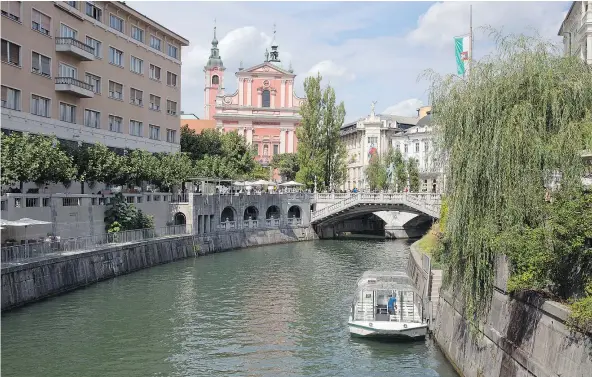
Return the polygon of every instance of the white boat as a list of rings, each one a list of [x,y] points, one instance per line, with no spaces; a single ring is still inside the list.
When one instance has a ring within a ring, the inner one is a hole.
[[[423,313],[422,296],[414,287],[410,278],[403,272],[366,271],[358,281],[348,323],[350,334],[354,336],[373,338],[382,338],[408,340],[425,338],[428,326],[423,319]]]

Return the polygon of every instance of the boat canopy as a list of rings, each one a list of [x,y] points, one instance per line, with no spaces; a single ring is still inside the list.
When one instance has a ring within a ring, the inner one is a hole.
[[[358,280],[357,284],[358,288],[362,288],[375,290],[380,289],[390,289],[410,291],[416,291],[412,281],[405,272],[397,271],[377,271],[371,270],[363,273],[363,274]]]

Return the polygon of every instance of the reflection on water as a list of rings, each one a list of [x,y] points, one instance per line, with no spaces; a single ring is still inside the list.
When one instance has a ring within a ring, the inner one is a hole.
[[[389,375],[404,377],[458,376],[431,341],[398,344],[351,338],[346,327],[355,281],[363,271],[370,269],[402,269],[406,266],[408,245],[402,241],[349,241],[320,241],[260,247],[190,259],[141,271],[19,309],[2,315],[2,371],[5,376],[325,376],[366,376]]]

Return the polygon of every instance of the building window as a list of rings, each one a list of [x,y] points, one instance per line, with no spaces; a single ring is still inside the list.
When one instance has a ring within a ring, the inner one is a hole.
[[[177,113],[177,102],[167,100],[167,114],[172,115],[176,115]]]
[[[143,106],[143,91],[135,89],[136,88],[130,88],[130,103],[139,106]]]
[[[119,83],[113,81],[109,81],[109,97],[115,99],[119,100],[123,100],[123,85]]]
[[[77,31],[64,24],[60,24],[60,36],[63,38],[70,38],[77,39]]]
[[[118,66],[123,67],[123,52],[113,47],[109,47],[109,59],[110,63]]]
[[[87,36],[86,39],[86,44],[94,48],[94,56],[100,59],[102,58],[102,54],[101,50],[102,44],[101,42],[97,40]]]
[[[91,85],[94,93],[99,94],[101,93],[101,78],[95,75],[86,72],[85,77],[85,82]]]
[[[41,33],[45,35],[50,35],[50,31],[51,27],[50,24],[51,18],[48,16],[40,12],[35,9],[32,9],[32,29]]]
[[[253,143],[252,148],[253,151],[256,156],[260,155],[259,154],[259,144],[255,143]]]
[[[270,91],[268,90],[263,90],[262,95],[262,107],[267,108],[271,107],[270,106]]]
[[[161,40],[158,38],[152,35],[151,34],[150,43],[150,47],[156,50],[161,51]]]
[[[152,64],[150,64],[149,71],[149,75],[151,79],[159,81],[161,80],[161,68]]]
[[[419,153],[420,149],[420,144],[421,143],[417,142],[415,144],[415,152],[418,153]]]
[[[219,77],[218,75],[214,75],[212,78],[212,85],[219,85]]]
[[[121,133],[121,131],[123,120],[121,117],[113,115],[109,115],[109,130],[113,132]]]
[[[426,142],[424,142],[424,151],[427,152],[429,151],[429,144],[426,140]]]
[[[138,74],[143,74],[143,60],[133,56],[131,56],[130,65],[130,71],[131,71]]]
[[[156,111],[160,111],[161,97],[151,94],[150,95],[150,109]]]
[[[1,104],[3,108],[15,110],[20,110],[21,91],[16,89],[10,88],[3,85],[1,87]]]
[[[110,14],[110,27],[122,33],[124,33],[124,20],[112,14]]]
[[[60,102],[60,112],[59,119],[62,121],[70,123],[76,123],[76,106]]]
[[[40,54],[36,52],[32,52],[32,72],[42,75],[42,76],[51,77],[51,59],[48,57]]]
[[[21,67],[21,46],[15,44],[4,39],[1,39],[1,57],[2,61],[11,64]]]
[[[178,49],[177,47],[170,44],[168,44],[168,51],[167,51],[169,56],[176,59],[178,56]]]
[[[168,72],[167,70],[167,85],[170,86],[176,87],[177,85],[177,75],[171,72]]]
[[[275,155],[279,154],[279,145],[275,144],[277,145],[273,145],[273,154]]]
[[[100,128],[100,112],[95,111],[87,109],[85,109],[84,118],[84,125],[88,127],[96,128]]]
[[[76,9],[77,9],[77,6],[76,1],[66,1],[66,5],[67,4],[72,7]]]
[[[131,31],[131,37],[136,40],[140,42],[144,43],[144,30],[141,29],[135,26],[132,26]]]
[[[405,144],[404,147],[404,153],[407,154],[408,152],[408,144]]]
[[[378,142],[378,137],[368,137],[368,142],[371,146],[372,145],[376,146]]]
[[[266,157],[268,156],[268,146],[266,143],[263,147],[263,156]]]
[[[133,120],[130,120],[130,135],[142,137],[143,134],[142,129],[142,122],[137,121]]]
[[[7,17],[15,21],[20,22],[21,18],[21,1],[2,1],[1,4],[1,11],[2,15]]]
[[[31,100],[31,114],[50,118],[50,99],[42,97],[36,95],[32,95]]]
[[[92,2],[87,2],[86,5],[86,15],[87,15],[96,20],[100,22],[101,22],[102,16],[102,10],[94,5]]]
[[[155,140],[160,140],[160,127],[155,125],[149,125],[149,129],[150,133],[149,138]]]
[[[167,130],[167,137],[166,141],[170,143],[176,143],[176,130],[168,129]]]
[[[77,79],[77,69],[74,67],[60,62],[59,67],[59,77],[65,77]]]

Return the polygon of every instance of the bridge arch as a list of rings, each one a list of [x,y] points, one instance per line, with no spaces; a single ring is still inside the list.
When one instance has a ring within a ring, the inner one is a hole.
[[[288,210],[288,218],[301,218],[302,212],[301,207],[297,205],[292,205]]]
[[[234,207],[230,206],[226,206],[221,213],[220,220],[222,222],[231,221],[235,221],[237,216],[236,215],[236,211]]]
[[[281,215],[281,212],[279,207],[275,205],[270,205],[272,206],[269,206],[266,212],[266,219],[279,219]]]
[[[257,207],[255,206],[247,206],[249,207],[245,208],[244,215],[244,220],[257,220],[259,216],[259,211]]]

